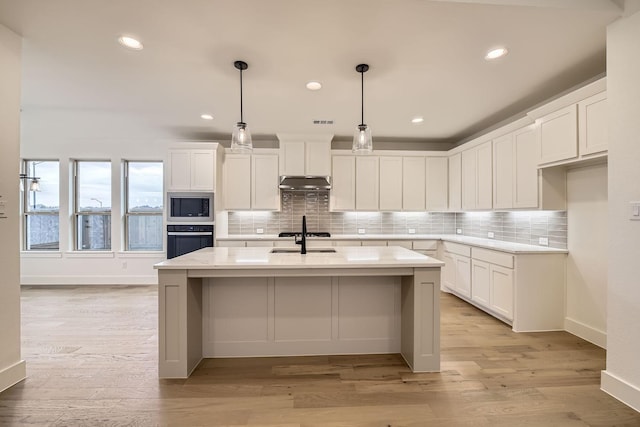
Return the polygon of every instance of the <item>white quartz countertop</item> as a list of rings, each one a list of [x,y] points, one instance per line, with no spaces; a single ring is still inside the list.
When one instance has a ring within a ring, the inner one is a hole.
[[[270,253],[275,248],[267,247],[250,247],[230,248],[222,247],[206,248],[158,263],[153,268],[160,269],[244,269],[248,270],[257,269],[329,269],[338,268],[342,269],[408,268],[421,268],[440,267],[445,264],[438,260],[401,247],[355,247],[334,247],[336,253],[308,253],[304,255],[297,253]],[[310,250],[319,248],[307,248]]]
[[[439,240],[451,242],[516,254],[534,253],[568,253],[568,250],[548,247],[481,238],[451,234],[440,234],[436,235],[428,234],[368,234],[364,235],[360,234],[334,234],[330,238],[322,237],[309,237],[306,239],[319,241],[356,240],[360,241],[367,240],[383,240],[387,241],[400,240]],[[276,235],[233,235],[222,237],[216,237],[216,240],[225,241],[274,241],[293,240],[293,237],[281,238]]]

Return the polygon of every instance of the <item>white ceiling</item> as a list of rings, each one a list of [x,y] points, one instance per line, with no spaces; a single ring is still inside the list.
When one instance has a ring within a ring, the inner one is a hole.
[[[233,66],[234,60],[245,60],[250,66],[244,73],[244,114],[255,138],[272,138],[277,133],[329,133],[349,139],[360,120],[360,77],[354,67],[363,61],[371,66],[365,76],[365,122],[371,126],[375,140],[443,141],[456,142],[605,71],[605,27],[622,14],[616,0],[491,0],[487,1],[365,0],[0,0],[0,23],[23,36],[23,112],[101,112],[139,118],[152,127],[162,128],[177,138],[229,138],[232,127],[239,118],[239,73]],[[122,34],[137,36],[146,46],[142,51],[126,50],[115,41]],[[510,54],[492,63],[483,59],[488,48],[504,44]],[[324,88],[316,93],[305,89],[306,81],[319,80]],[[334,125],[313,125],[313,119],[334,120]],[[420,126],[409,123],[415,115],[426,119]],[[215,116],[213,121],[202,121],[200,114],[207,112]]]

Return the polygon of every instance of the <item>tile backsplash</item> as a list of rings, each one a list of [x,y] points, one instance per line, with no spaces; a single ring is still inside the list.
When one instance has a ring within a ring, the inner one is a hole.
[[[329,191],[288,192],[284,190],[281,194],[281,212],[229,212],[228,223],[228,231],[230,235],[247,234],[256,234],[258,229],[262,229],[264,234],[277,234],[283,231],[296,231],[300,229],[302,214],[307,216],[307,227],[309,231],[329,231],[332,235],[347,234],[357,234],[360,229],[366,234],[408,234],[412,229],[417,234],[453,234],[460,228],[463,235],[486,238],[491,231],[497,240],[538,245],[540,237],[547,238],[550,247],[567,249],[567,216],[565,211],[468,212],[462,213],[440,212],[329,212]]]

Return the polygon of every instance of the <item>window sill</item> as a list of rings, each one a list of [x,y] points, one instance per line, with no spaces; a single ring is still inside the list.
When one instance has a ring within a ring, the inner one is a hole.
[[[62,258],[62,252],[58,251],[35,251],[20,251],[20,258]]]
[[[166,253],[163,251],[121,251],[117,253],[119,258],[157,258],[159,257],[166,258]]]
[[[115,256],[114,252],[110,251],[90,251],[73,251],[65,252],[64,254],[66,258],[114,258]]]

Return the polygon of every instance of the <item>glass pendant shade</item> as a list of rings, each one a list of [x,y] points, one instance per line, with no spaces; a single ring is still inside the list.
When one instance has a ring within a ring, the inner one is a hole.
[[[251,152],[253,147],[251,135],[248,127],[246,123],[238,122],[233,130],[231,144],[231,152],[238,153]]]
[[[370,154],[373,148],[371,130],[366,124],[362,124],[357,127],[354,136],[352,148],[352,152],[358,154]]]
[[[40,191],[40,186],[39,181],[37,178],[33,178],[30,185],[30,191]]]

